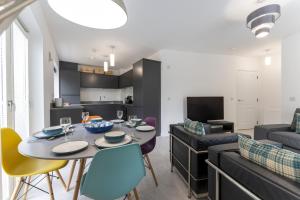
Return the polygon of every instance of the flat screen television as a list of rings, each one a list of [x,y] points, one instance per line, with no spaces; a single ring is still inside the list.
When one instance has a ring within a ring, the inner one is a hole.
[[[224,118],[224,97],[187,97],[187,117],[192,120],[194,121],[198,121],[206,123],[209,120],[223,120]]]

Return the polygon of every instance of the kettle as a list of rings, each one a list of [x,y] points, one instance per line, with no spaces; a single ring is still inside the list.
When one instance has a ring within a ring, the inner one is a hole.
[[[125,99],[125,104],[132,104],[133,103],[132,96],[127,96]]]

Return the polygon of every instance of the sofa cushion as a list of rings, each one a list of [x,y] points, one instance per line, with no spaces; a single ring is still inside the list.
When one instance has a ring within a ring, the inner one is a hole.
[[[268,125],[259,125],[255,126],[254,131],[254,139],[256,140],[269,139],[269,135],[271,132],[278,131],[291,131],[291,125],[289,124],[270,124]]]
[[[300,108],[297,108],[295,111],[293,119],[291,126],[291,129],[292,131],[296,131],[296,125],[297,117],[297,113],[300,113]]]
[[[300,113],[297,113],[296,116],[296,133],[299,134],[300,134]]]
[[[238,138],[236,133],[227,133],[209,134],[202,136],[197,135],[186,130],[184,128],[182,125],[174,125],[176,126],[172,126],[171,134],[175,135],[177,137],[184,142],[189,145],[194,149],[198,151],[203,150],[208,150],[206,149],[210,146],[221,144],[224,144],[237,142]]]
[[[295,133],[296,132],[285,132],[279,131],[277,132],[273,132],[269,134],[269,138],[270,140],[278,142],[284,145],[285,146],[292,147],[292,148],[300,150],[300,135]]]
[[[295,153],[291,151],[279,148],[273,145],[260,143],[260,142],[241,136],[240,135],[238,140],[240,152],[241,156],[251,161],[276,173],[286,177],[290,179],[300,183],[300,154]]]
[[[224,152],[220,154],[220,168],[226,173],[230,176],[255,194],[262,199],[267,200],[299,200],[300,194],[300,183],[291,180],[275,173],[241,157],[239,153],[233,152]],[[233,198],[233,195],[231,199],[237,200],[242,198]],[[223,184],[220,188],[222,189]]]
[[[184,128],[188,131],[194,133],[198,135],[205,135],[205,132],[204,127],[202,123],[197,121],[193,121],[189,119],[185,119],[184,124]]]

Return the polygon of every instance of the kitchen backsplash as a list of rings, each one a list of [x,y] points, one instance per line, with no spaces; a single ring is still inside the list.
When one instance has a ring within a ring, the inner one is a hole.
[[[80,91],[80,101],[100,101],[100,97],[101,97],[101,101],[124,101],[125,97],[129,96],[133,96],[133,87],[126,87],[128,88],[118,89],[112,89],[92,88],[81,88]]]

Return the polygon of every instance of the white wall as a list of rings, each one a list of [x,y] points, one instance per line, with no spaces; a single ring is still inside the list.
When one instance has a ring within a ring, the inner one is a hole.
[[[281,52],[277,52],[277,53],[266,55],[271,57],[272,61],[271,65],[266,66],[264,62],[265,57],[264,56],[260,58],[260,64],[262,68],[261,79],[261,91],[260,89],[261,95],[261,110],[260,114],[261,118],[261,124],[268,124],[281,123],[282,119],[281,118],[281,66]]]
[[[300,58],[299,54],[300,50],[300,33],[297,33],[288,37],[282,41],[282,119],[284,123],[291,123],[295,109],[300,107]]]
[[[50,125],[50,103],[53,98],[54,92],[53,66],[54,64],[58,65],[58,57],[55,48],[53,44],[52,38],[47,27],[47,25],[40,7],[39,2],[36,2],[29,7],[24,10],[20,15],[20,20],[25,26],[28,31],[29,41],[29,87],[30,109],[30,133],[32,133],[41,130],[41,129]],[[49,61],[49,52],[52,55],[53,61]]]
[[[237,70],[246,70],[261,71],[258,58],[250,58],[226,55],[219,55],[205,54],[167,50],[162,50],[149,58],[160,60],[162,61],[162,70],[161,79],[162,83],[161,102],[162,135],[167,135],[170,123],[182,122],[186,114],[186,105],[185,101],[187,96],[224,96],[224,114],[225,119],[236,122],[236,88]]]

